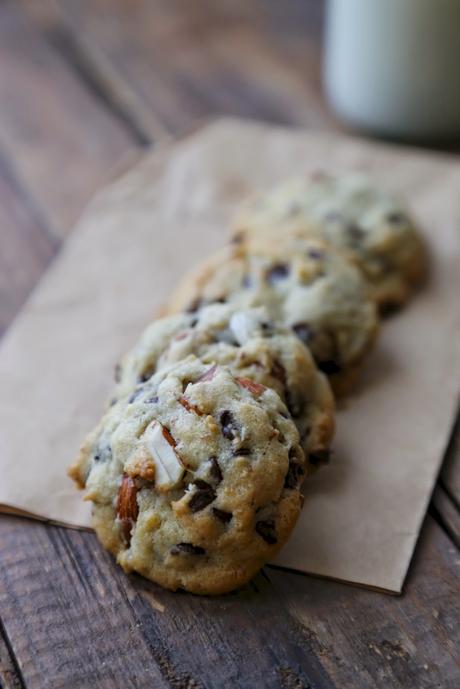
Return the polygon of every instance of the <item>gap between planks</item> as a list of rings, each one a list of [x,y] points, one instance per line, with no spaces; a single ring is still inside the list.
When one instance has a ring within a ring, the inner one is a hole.
[[[26,12],[44,32],[45,36],[49,43],[83,82],[91,93],[97,97],[104,106],[128,128],[137,144],[146,147],[157,141],[168,141],[172,139],[171,134],[161,121],[146,107],[126,79],[121,76],[101,49],[92,41],[84,36],[74,28],[63,10],[54,2],[46,2],[39,8],[37,4],[24,1],[23,8]]]
[[[19,668],[7,637],[5,629],[3,627],[0,618],[0,689],[26,689],[26,686]]]

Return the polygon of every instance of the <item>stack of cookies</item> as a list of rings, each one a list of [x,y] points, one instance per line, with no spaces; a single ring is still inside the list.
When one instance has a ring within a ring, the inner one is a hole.
[[[348,393],[367,355],[376,341],[380,315],[403,305],[425,274],[425,250],[411,220],[398,203],[360,177],[319,175],[291,180],[246,203],[236,214],[230,244],[185,277],[171,297],[164,317],[153,322],[116,368],[116,387],[110,407],[95,430],[86,438],[70,474],[93,503],[93,524],[99,538],[126,571],[135,571],[168,588],[206,594],[227,592],[245,583],[278,552],[291,533],[302,507],[302,483],[329,457],[334,425],[334,398]]]

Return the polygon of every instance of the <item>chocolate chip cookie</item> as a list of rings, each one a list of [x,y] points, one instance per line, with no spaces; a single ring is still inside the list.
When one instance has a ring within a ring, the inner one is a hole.
[[[195,593],[214,594],[229,591],[247,582],[283,545],[297,520],[302,502],[300,486],[305,470],[305,462],[296,427],[277,393],[252,380],[233,375],[228,367],[206,364],[196,357],[191,356],[180,363],[164,368],[110,408],[99,425],[86,441],[70,474],[87,491],[86,498],[93,502],[93,524],[99,538],[126,571],[136,571],[169,589],[182,588]]]
[[[334,400],[327,379],[317,369],[309,351],[290,329],[284,328],[270,321],[267,311],[262,307],[238,311],[229,305],[214,304],[203,308],[194,314],[184,313],[157,320],[148,326],[134,347],[122,360],[117,368],[118,385],[116,391],[117,397],[123,397],[164,367],[180,361],[191,354],[198,356],[205,364],[227,365],[235,376],[249,379],[275,390],[285,403],[299,431],[301,444],[312,469],[328,458],[330,441],[333,433]]]
[[[337,395],[347,391],[366,354],[373,345],[378,327],[378,319],[374,301],[369,298],[366,283],[358,270],[338,252],[324,241],[312,238],[303,240],[301,251],[294,253],[288,248],[272,243],[251,241],[250,251],[244,246],[228,247],[218,252],[186,277],[172,295],[169,305],[169,312],[187,311],[195,312],[207,303],[224,302],[241,309],[262,305],[267,309],[270,319],[292,329],[301,341],[309,347],[320,370],[326,373]]]
[[[254,238],[269,241],[294,241],[293,247],[299,250],[305,237],[318,236],[327,241],[346,254],[360,269],[368,282],[372,296],[383,311],[400,306],[405,303],[426,272],[426,254],[421,238],[416,229],[415,224],[399,200],[373,186],[365,177],[358,175],[335,176],[321,173],[308,177],[299,177],[280,184],[267,193],[259,195],[242,207],[234,221],[234,241],[249,242]]]

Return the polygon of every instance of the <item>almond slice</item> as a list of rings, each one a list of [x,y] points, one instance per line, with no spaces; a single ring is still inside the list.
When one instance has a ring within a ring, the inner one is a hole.
[[[196,383],[201,382],[209,381],[212,380],[217,370],[217,365],[214,365],[210,368],[204,373],[196,380]]]
[[[267,388],[263,385],[251,380],[247,378],[237,378],[236,379],[239,384],[243,387],[250,391],[253,395],[259,395],[263,393]]]
[[[183,477],[185,470],[183,465],[174,448],[176,444],[169,431],[161,425],[158,421],[154,421],[147,429],[144,435],[146,446],[154,461],[155,465],[155,487],[161,491],[166,491],[177,485]]]

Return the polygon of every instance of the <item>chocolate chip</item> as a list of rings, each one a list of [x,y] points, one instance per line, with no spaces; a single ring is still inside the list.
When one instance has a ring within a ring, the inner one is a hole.
[[[402,306],[401,303],[389,301],[386,302],[379,305],[379,312],[381,316],[386,317],[393,315],[399,312]]]
[[[190,323],[189,326],[190,328],[194,328],[197,324],[198,322],[198,318],[193,318]]]
[[[273,544],[277,543],[277,539],[275,529],[275,524],[273,520],[269,520],[265,521],[260,521],[256,522],[255,529],[258,534],[269,544]]]
[[[196,298],[192,300],[185,310],[186,313],[195,313],[199,309],[202,304],[202,300],[200,297],[196,297]]]
[[[300,203],[296,202],[292,202],[288,207],[286,211],[285,217],[293,217],[297,215],[302,211],[302,207]]]
[[[340,373],[342,369],[339,363],[332,359],[317,362],[317,365],[320,370],[327,375],[332,375]]]
[[[93,460],[96,462],[106,462],[112,460],[112,450],[109,444],[99,445],[96,450],[93,456]]]
[[[114,406],[117,402],[117,398],[115,397],[111,399],[109,405],[110,407]]]
[[[197,479],[192,483],[200,490],[212,490],[210,484],[205,481],[201,479]]]
[[[154,396],[144,401],[149,404],[154,404],[158,403],[159,399],[158,396]]]
[[[352,223],[351,223],[346,226],[346,231],[350,238],[354,241],[358,241],[362,240],[365,235],[365,233],[363,229],[356,224]]]
[[[222,296],[214,300],[214,303],[225,304],[226,302],[226,297]]]
[[[138,382],[141,383],[145,382],[150,379],[155,372],[155,366],[150,366],[140,373],[138,377]]]
[[[308,345],[312,338],[313,334],[313,330],[311,326],[306,322],[299,322],[292,326],[293,331],[295,332],[297,336],[304,344]]]
[[[173,555],[183,554],[196,555],[201,555],[205,554],[205,549],[199,546],[196,546],[192,544],[182,542],[177,544],[171,548],[170,553]]]
[[[294,489],[298,486],[300,479],[305,473],[304,467],[295,462],[290,462],[289,465],[288,471],[285,478],[284,487],[287,489]]]
[[[286,441],[286,439],[284,435],[281,431],[278,431],[278,441],[282,444],[284,444]]]
[[[244,234],[243,232],[239,232],[234,234],[230,241],[231,241],[232,244],[237,245],[242,243],[244,239]]]
[[[270,373],[276,378],[284,385],[286,385],[286,369],[277,359],[273,359],[272,365]]]
[[[336,211],[328,211],[324,216],[324,220],[327,222],[337,222],[341,220],[343,216],[338,212]]]
[[[321,249],[312,248],[307,251],[307,256],[310,258],[314,260],[320,260],[324,258],[324,253]]]
[[[283,263],[279,263],[273,265],[266,273],[266,280],[271,284],[273,284],[288,277],[289,273],[289,266]]]
[[[242,448],[238,448],[233,451],[233,455],[234,457],[241,456],[247,456],[251,454],[251,450],[248,448],[240,447]]]
[[[212,456],[209,460],[211,464],[210,469],[210,474],[213,479],[218,483],[220,483],[221,482],[223,478],[221,470],[216,458],[216,457]]]
[[[222,433],[225,438],[229,440],[233,440],[235,436],[236,427],[235,420],[232,413],[228,410],[224,410],[220,416],[220,422],[222,429]]]
[[[300,444],[304,446],[307,439],[311,433],[311,429],[312,430],[310,426],[306,426],[303,431],[300,435]]]
[[[117,363],[114,368],[114,378],[116,383],[118,383],[121,381],[122,369],[121,364],[119,363]]]
[[[297,418],[301,413],[303,406],[298,400],[294,400],[293,396],[287,382],[287,376],[285,367],[276,359],[272,362],[271,374],[281,382],[283,386],[283,393],[286,405],[291,415]]]
[[[140,395],[143,391],[143,388],[141,387],[137,389],[129,396],[128,401],[129,404],[133,403]]]
[[[296,419],[301,416],[305,407],[305,400],[298,396],[294,396],[286,385],[285,394],[286,405],[292,417]]]
[[[388,214],[387,214],[386,218],[387,222],[388,222],[392,224],[398,224],[404,222],[406,219],[404,215],[400,212],[395,211]]]
[[[324,183],[329,181],[330,177],[330,175],[323,170],[317,170],[319,169],[312,171],[310,174],[310,178],[312,182],[317,183]]]
[[[309,463],[315,466],[325,463],[329,462],[331,455],[331,450],[327,449],[321,449],[309,454],[308,459]]]
[[[253,283],[251,276],[247,274],[246,273],[243,277],[242,281],[242,285],[244,288],[248,288],[252,287]]]
[[[233,516],[231,512],[224,511],[214,507],[213,506],[212,511],[213,515],[218,519],[224,523],[227,523],[231,521],[232,517]]]
[[[194,483],[197,490],[193,493],[188,503],[189,507],[192,512],[197,512],[202,510],[210,504],[217,497],[211,485],[201,479],[197,479]]]

